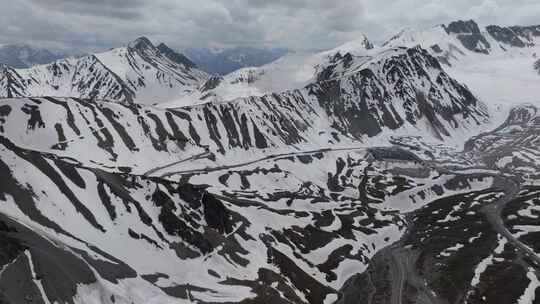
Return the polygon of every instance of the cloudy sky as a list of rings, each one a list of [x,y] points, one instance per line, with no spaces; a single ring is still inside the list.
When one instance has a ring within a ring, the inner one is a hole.
[[[215,46],[273,46],[294,49],[325,49],[355,38],[361,33],[366,33],[373,41],[381,41],[404,27],[425,27],[458,19],[475,19],[481,24],[540,24],[540,1],[534,0],[228,0],[0,0],[0,44],[15,43],[27,43],[52,48],[66,48],[92,51],[121,45],[141,35],[145,35],[155,42],[163,41],[177,48]]]

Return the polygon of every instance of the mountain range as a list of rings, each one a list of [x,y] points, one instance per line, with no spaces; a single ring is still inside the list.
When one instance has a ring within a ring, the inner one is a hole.
[[[176,53],[163,44],[159,48],[154,46],[147,38],[141,37],[124,47],[113,49],[106,52],[75,58],[62,59],[48,64],[34,66],[30,68],[20,69],[6,67],[2,70],[0,80],[0,96],[5,97],[36,96],[66,96],[84,98],[113,100],[125,103],[130,103],[136,101],[153,104],[178,99],[197,88],[210,76],[206,73],[197,69],[193,63],[181,55]]]
[[[285,55],[288,51],[284,49],[276,48],[235,47],[233,48],[186,48],[183,52],[196,63],[203,70],[209,73],[223,75],[230,73],[241,68],[262,66],[271,62]]]
[[[26,68],[40,64],[46,64],[69,56],[69,54],[64,52],[55,52],[45,49],[22,44],[12,44],[8,45],[0,45],[0,65],[9,66],[15,68]]]
[[[196,58],[142,38],[106,52],[24,68],[3,67],[0,82],[0,244],[0,303],[339,303],[537,303],[540,298],[540,228],[540,105],[537,98],[540,82],[536,53],[540,50],[538,26],[480,27],[473,21],[458,21],[425,29],[406,29],[377,46],[364,35],[333,49],[320,52],[289,52],[280,58],[257,67],[244,67],[222,76],[205,72]]]

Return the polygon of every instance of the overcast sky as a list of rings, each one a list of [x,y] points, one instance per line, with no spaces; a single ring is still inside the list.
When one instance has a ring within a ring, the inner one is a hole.
[[[72,48],[87,51],[102,49],[121,45],[143,34],[155,42],[162,41],[176,48],[214,46],[273,46],[294,49],[325,49],[358,37],[359,33],[365,33],[373,41],[381,41],[404,27],[426,27],[458,19],[476,19],[480,24],[525,25],[540,24],[540,0],[307,0],[69,0],[0,0],[0,44],[13,43],[27,43],[45,47]]]

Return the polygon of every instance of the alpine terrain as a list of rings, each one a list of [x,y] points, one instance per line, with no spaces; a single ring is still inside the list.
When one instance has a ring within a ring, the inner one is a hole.
[[[404,29],[378,46],[363,35],[345,44],[322,52],[289,52],[261,66],[243,67],[223,75],[204,72],[195,58],[143,37],[110,51],[28,67],[3,66],[0,82],[0,303],[135,303],[340,303],[540,303],[540,102],[537,94],[540,90],[540,26],[479,26],[475,21],[458,21],[425,29]]]
[[[66,96],[93,99],[117,101],[123,103],[129,103],[136,102],[146,104],[157,104],[176,100],[198,88],[210,76],[206,73],[197,69],[195,65],[181,54],[176,53],[163,44],[156,47],[146,37],[141,37],[124,47],[116,48],[106,52],[75,58],[62,59],[48,64],[34,66],[30,68],[18,69],[7,66],[2,69],[0,79],[0,97],[52,96]]]

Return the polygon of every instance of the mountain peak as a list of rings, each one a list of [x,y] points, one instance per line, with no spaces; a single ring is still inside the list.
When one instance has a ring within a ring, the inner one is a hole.
[[[374,48],[374,46],[373,44],[368,38],[365,34],[362,34],[360,39],[362,44],[365,49],[369,50]]]
[[[340,46],[329,51],[331,53],[339,53],[343,55],[349,53],[356,54],[365,52],[365,50],[370,50],[374,48],[374,46],[371,42],[366,35],[362,34],[356,39],[343,44]]]
[[[477,23],[473,20],[463,21],[464,20],[460,20],[449,23],[446,27],[445,25],[444,27],[447,33],[464,34],[480,34],[480,29]]]
[[[156,47],[152,44],[152,43],[147,37],[141,36],[128,44],[129,49],[130,48],[142,50],[145,49],[151,49]]]

